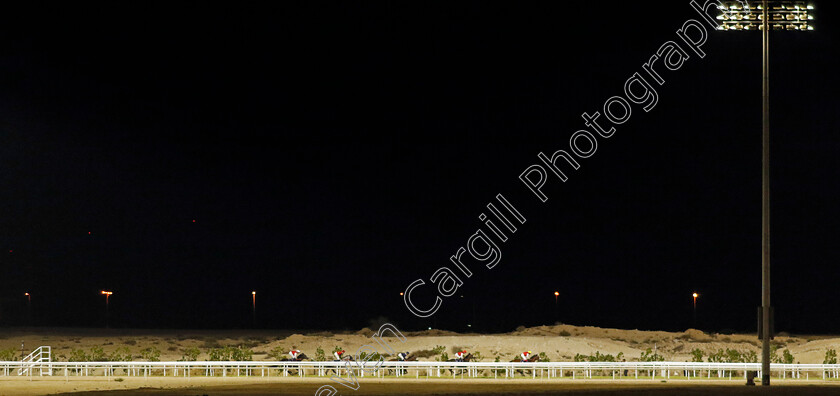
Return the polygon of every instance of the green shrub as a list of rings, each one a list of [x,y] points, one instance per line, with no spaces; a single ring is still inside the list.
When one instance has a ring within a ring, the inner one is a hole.
[[[474,351],[476,352],[472,353],[472,361],[479,362],[484,358],[479,351]]]
[[[692,355],[692,362],[703,362],[703,360],[704,352],[701,350],[696,348],[689,353]]]
[[[793,356],[787,348],[783,352],[782,362],[786,364],[793,364],[794,362],[794,358]]]
[[[361,361],[378,361],[381,359],[385,360],[384,359],[378,352],[375,352],[369,355],[368,356],[367,352],[363,352],[359,355],[358,359]]]
[[[160,357],[161,353],[156,347],[149,347],[141,350],[141,357],[145,360],[151,362],[155,362],[160,361]]]
[[[84,350],[80,349],[71,349],[70,357],[68,358],[68,362],[84,362],[89,361],[87,355]]]
[[[90,353],[87,357],[89,362],[90,361],[99,362],[107,360],[102,347],[98,346],[94,346],[90,348]]]
[[[786,349],[783,351],[782,356],[778,356],[777,353],[779,346],[773,345],[771,348],[770,357],[771,355],[771,362],[775,363],[792,364],[794,363],[794,358],[790,351]]]
[[[438,345],[436,347],[432,349],[433,354],[436,355],[444,353],[446,347]]]
[[[547,356],[545,352],[539,352],[540,361],[543,362],[549,362],[551,361],[548,356]]]
[[[833,349],[827,349],[823,363],[824,364],[837,364],[837,355],[835,350]]]
[[[236,361],[252,361],[253,353],[251,349],[246,348],[242,348],[226,347],[232,349],[231,354],[231,360]]]
[[[16,358],[16,354],[14,348],[10,348],[8,349],[0,350],[0,361],[13,361],[17,360]]]
[[[273,348],[268,352],[268,356],[274,360],[278,361],[283,359],[287,357],[287,349],[283,346],[277,346]]]
[[[226,347],[224,348],[212,348],[207,351],[209,357],[209,361],[229,361],[231,357],[231,352],[230,348]]]
[[[663,356],[652,352],[651,348],[647,348],[644,352],[641,353],[640,357],[640,361],[647,362],[663,361],[665,360]]]
[[[757,354],[753,351],[743,352],[727,348],[725,349],[720,349],[710,354],[708,357],[708,362],[725,363],[754,363],[758,361]]]
[[[183,348],[182,351],[182,356],[180,360],[178,361],[196,361],[201,352],[198,348],[193,346],[194,347]]]
[[[444,362],[448,360],[449,358],[447,353],[446,352],[442,352],[439,358],[438,357],[438,361]]]
[[[316,349],[315,358],[316,361],[325,361],[327,360],[325,355],[325,351],[319,345]]]
[[[571,333],[565,330],[564,330],[559,333],[560,336],[567,337],[571,336]]]
[[[108,357],[107,361],[120,361],[118,362],[127,361],[131,361],[131,355],[130,351],[128,347],[120,347],[113,351]]]
[[[221,348],[213,348],[208,350],[207,352],[210,361],[251,361],[253,356],[253,352],[251,349],[228,346]]]
[[[573,357],[575,362],[613,362],[620,361],[624,357],[623,352],[621,352],[616,356],[609,354],[602,354],[598,351],[593,355],[587,355],[577,354]],[[540,354],[541,361],[545,355],[542,351]]]

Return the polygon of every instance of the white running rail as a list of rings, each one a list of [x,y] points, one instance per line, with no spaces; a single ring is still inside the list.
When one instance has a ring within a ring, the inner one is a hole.
[[[17,375],[32,375],[33,369],[39,369],[39,376],[52,375],[51,354],[51,346],[40,346],[22,360],[17,368]]]
[[[561,378],[574,379],[656,379],[683,378],[687,380],[715,379],[719,380],[745,378],[748,371],[761,372],[761,363],[661,362],[448,362],[424,361],[398,362],[382,362],[378,369],[375,361],[368,361],[363,371],[356,363],[308,361],[297,362],[269,361],[196,361],[145,362],[141,361],[119,362],[51,362],[47,360],[40,360],[41,375],[86,376],[183,376],[254,376],[267,377],[310,376],[329,377],[334,373],[348,376],[348,367],[355,376],[380,378],[386,376],[425,378],[439,377],[460,378],[478,377],[503,379],[520,378],[543,379]],[[831,380],[840,378],[840,364],[777,364],[770,365],[772,374],[781,379]],[[0,380],[16,370],[20,376],[25,373],[31,374],[40,365],[32,359],[28,362],[0,362]]]

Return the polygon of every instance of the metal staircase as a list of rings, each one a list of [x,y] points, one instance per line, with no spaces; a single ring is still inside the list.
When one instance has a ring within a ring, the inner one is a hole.
[[[40,346],[22,360],[17,375],[32,375],[37,370],[39,370],[39,376],[46,376],[44,375],[52,376],[51,353],[51,346]]]

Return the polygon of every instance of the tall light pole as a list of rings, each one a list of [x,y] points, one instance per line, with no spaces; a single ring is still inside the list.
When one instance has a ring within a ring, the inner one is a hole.
[[[771,29],[776,30],[806,31],[814,30],[809,21],[813,19],[813,6],[801,1],[762,0],[761,5],[753,6],[733,3],[721,8],[722,14],[717,17],[720,21],[719,30],[762,30],[762,66],[762,255],[762,304],[759,312],[759,336],[762,341],[762,385],[770,385],[770,347],[772,310],[770,296],[770,182],[769,99],[769,33]],[[762,11],[759,16],[751,11]]]
[[[696,292],[695,291],[692,295],[693,299],[693,325],[695,328],[697,327],[696,322],[696,307],[697,297],[700,295]]]
[[[252,291],[252,322],[254,327],[256,327],[255,304],[256,306],[256,291]]]
[[[106,291],[104,290],[100,292],[102,293],[100,294],[105,295],[106,299],[105,321],[105,327],[108,328],[109,326],[109,297],[114,293],[111,291]]]
[[[555,300],[555,321],[559,321],[558,302],[559,292],[557,291],[554,292]]]
[[[31,298],[31,296],[29,292],[25,292],[24,294],[27,298],[27,312],[29,324],[31,326],[33,321],[32,320]]]

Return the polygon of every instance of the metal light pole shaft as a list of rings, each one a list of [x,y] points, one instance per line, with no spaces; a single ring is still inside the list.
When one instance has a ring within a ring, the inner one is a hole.
[[[762,126],[762,265],[762,385],[766,386],[770,385],[770,308],[771,304],[770,295],[770,200],[769,177],[770,167],[769,114],[769,37],[770,31],[768,5],[768,0],[763,0],[762,14],[763,18],[762,24],[763,28],[762,36],[763,44],[763,80],[762,107],[763,111]]]

